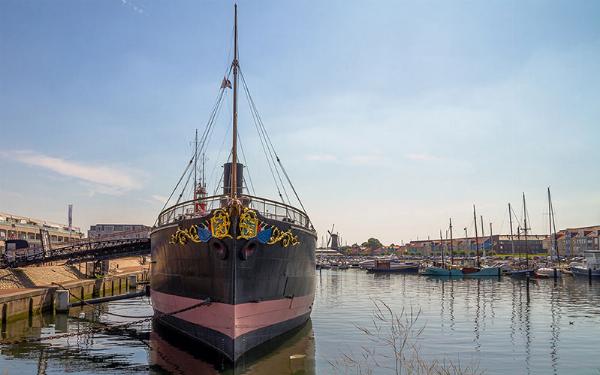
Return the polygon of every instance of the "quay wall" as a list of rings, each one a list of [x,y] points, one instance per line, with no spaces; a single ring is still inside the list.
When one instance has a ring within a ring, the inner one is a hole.
[[[147,271],[137,271],[95,279],[89,279],[70,281],[46,287],[11,290],[3,290],[0,294],[0,317],[2,330],[5,330],[9,322],[25,318],[31,318],[36,314],[50,310],[54,311],[55,297],[55,292],[62,287],[70,291],[69,303],[75,303],[80,301],[80,299],[87,300],[92,298],[99,297],[123,294],[129,292],[129,287],[128,276],[135,275],[138,282],[147,281],[148,275]]]

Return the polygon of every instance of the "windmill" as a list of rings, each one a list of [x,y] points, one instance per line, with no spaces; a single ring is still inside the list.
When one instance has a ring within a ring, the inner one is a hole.
[[[328,233],[327,248],[330,248],[334,250],[338,250],[339,248],[339,243],[338,239],[339,235],[338,233],[333,233],[335,224],[333,224],[331,230],[328,230]]]

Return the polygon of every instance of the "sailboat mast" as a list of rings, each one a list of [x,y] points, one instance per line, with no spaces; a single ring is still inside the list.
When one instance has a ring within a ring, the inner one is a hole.
[[[237,18],[237,3],[234,6],[234,59],[232,64],[233,66],[233,76],[234,80],[233,85],[233,124],[232,157],[231,180],[231,187],[230,191],[232,200],[237,198],[237,142],[238,132],[237,128],[238,118],[237,98],[238,78],[238,47],[237,43],[238,41]]]
[[[489,223],[490,227],[490,252],[492,255],[493,257],[494,249],[494,244],[492,230],[493,230],[492,226],[492,222]]]
[[[450,248],[451,264],[453,264],[453,235],[452,228],[453,230],[452,224],[451,217],[449,220],[450,238]]]
[[[443,241],[442,232],[440,228],[440,242],[441,258],[442,266],[446,265],[445,264],[444,259],[444,254]]]
[[[473,210],[474,218],[475,235],[476,247],[476,253],[477,263],[477,267],[480,267],[480,256],[479,251],[478,234],[477,225],[475,204],[473,206],[474,212]]]
[[[510,230],[510,234],[512,253],[514,259],[515,254],[514,239],[513,235],[512,216],[511,204],[509,202],[508,205],[509,214]]]
[[[481,221],[481,227],[482,245],[482,250],[481,248],[484,258],[486,255],[486,253],[484,244],[483,244],[485,236],[484,229],[483,218],[482,214],[480,217]]]
[[[551,196],[550,189],[548,186],[548,198],[549,204],[550,222],[550,226],[551,244],[553,241],[553,244],[558,264],[559,266],[560,264],[560,260],[558,248],[557,237],[556,229],[555,224],[555,219],[552,201],[551,200]]]
[[[547,190],[548,200],[548,210],[549,228],[550,248],[550,256],[552,255],[552,251],[554,247],[552,235],[552,220],[551,205],[550,190],[548,186]]]
[[[524,192],[523,194],[523,207],[524,223],[524,227],[523,229],[525,237],[525,249],[526,261],[526,265],[528,268],[528,263],[529,259],[528,255],[528,250],[527,233],[528,229],[527,224],[527,213],[525,197]]]

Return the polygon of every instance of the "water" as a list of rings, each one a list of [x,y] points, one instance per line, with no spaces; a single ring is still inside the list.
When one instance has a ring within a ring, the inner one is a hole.
[[[46,337],[58,333],[79,331],[82,335],[24,344],[1,345],[0,368],[3,374],[27,374],[31,373],[62,374],[67,371],[74,374],[119,373],[242,374],[327,374],[335,372],[332,361],[341,373],[358,373],[347,368],[348,362],[342,360],[345,355],[362,362],[363,347],[377,347],[377,353],[388,354],[389,349],[362,332],[360,328],[371,328],[375,303],[383,300],[396,314],[412,312],[419,315],[414,327],[423,331],[410,337],[417,343],[419,356],[428,362],[437,360],[477,366],[487,374],[600,374],[600,283],[566,277],[555,284],[552,280],[532,281],[528,300],[524,281],[509,279],[453,280],[428,278],[415,275],[372,275],[359,270],[324,270],[316,275],[318,280],[315,305],[311,323],[243,360],[235,369],[197,345],[144,322],[125,332],[101,333],[90,330],[97,327],[96,321],[117,324],[133,320],[106,314],[111,313],[141,316],[152,314],[147,298],[117,301],[92,308],[72,309],[69,317],[45,315],[10,323],[7,332],[2,333],[4,339]],[[393,363],[380,357],[380,368],[368,363],[375,374],[393,373],[383,368]],[[384,331],[388,326],[379,324]]]

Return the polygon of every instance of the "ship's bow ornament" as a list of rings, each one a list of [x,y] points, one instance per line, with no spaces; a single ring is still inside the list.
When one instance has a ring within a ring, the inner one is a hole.
[[[273,225],[263,222],[259,219],[256,211],[248,208],[244,208],[240,216],[238,227],[239,233],[236,239],[244,239],[248,240],[255,239],[262,244],[273,245],[279,243],[284,247],[294,246],[300,243],[297,236],[293,234],[292,229],[283,230]],[[220,239],[230,238],[231,220],[229,213],[224,209],[216,209],[209,221],[201,222],[199,225],[193,224],[186,229],[178,228],[176,232],[171,237],[169,243],[174,244],[185,245],[190,241],[197,243],[204,242],[208,242],[212,237]]]
[[[216,238],[220,239],[229,238],[233,237],[229,234],[231,223],[229,213],[223,209],[217,209],[213,214],[210,220],[212,235]]]

